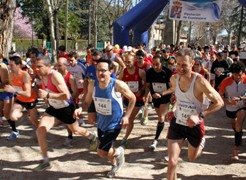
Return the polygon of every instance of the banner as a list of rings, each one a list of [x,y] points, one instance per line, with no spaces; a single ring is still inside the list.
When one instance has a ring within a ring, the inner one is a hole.
[[[170,4],[169,17],[171,19],[189,21],[212,22],[214,22],[219,20],[220,19],[222,3],[222,0],[170,0]]]

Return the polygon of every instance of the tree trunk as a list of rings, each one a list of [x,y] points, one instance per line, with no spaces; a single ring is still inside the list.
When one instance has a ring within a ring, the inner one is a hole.
[[[4,57],[8,58],[9,53],[11,49],[13,35],[14,19],[14,14],[16,7],[16,0],[3,0],[0,5],[0,51],[4,56]]]
[[[56,45],[58,48],[60,44],[59,39],[60,41],[60,35],[59,31],[60,27],[59,29],[58,13],[58,10],[55,10],[53,11],[54,23],[55,37],[56,41]]]
[[[241,42],[242,36],[242,32],[243,22],[244,16],[243,18],[244,12],[244,7],[242,6],[241,8],[240,21],[238,33],[237,46],[239,47]]]
[[[92,1],[94,2],[93,7],[93,19],[94,33],[94,47],[97,48],[97,39],[98,35],[97,28],[97,19],[98,21],[97,12],[96,14],[98,7],[98,1],[96,0]]]
[[[180,42],[180,36],[182,25],[182,21],[178,21],[177,32],[176,42],[176,46],[178,46]]]
[[[57,50],[56,44],[55,33],[54,21],[53,14],[53,8],[51,4],[51,0],[46,0],[48,8],[48,13],[50,24],[50,33],[51,39],[52,51],[52,55],[54,63],[58,62],[57,61],[57,52],[56,54]]]

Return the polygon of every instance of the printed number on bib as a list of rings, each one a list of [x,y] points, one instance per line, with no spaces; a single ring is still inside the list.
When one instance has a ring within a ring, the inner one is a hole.
[[[162,83],[152,83],[152,86],[155,93],[161,93],[167,89],[166,84]]]
[[[182,125],[187,126],[187,121],[190,116],[193,115],[197,114],[196,108],[195,106],[184,103],[185,104],[179,104],[177,108],[178,108],[177,111],[177,116],[176,123]]]
[[[112,115],[112,106],[111,99],[102,98],[94,97],[95,108],[96,108],[97,113],[99,113],[103,115]]]
[[[131,91],[135,93],[136,92],[138,92],[139,86],[139,85],[138,81],[131,81],[127,82],[127,84]]]

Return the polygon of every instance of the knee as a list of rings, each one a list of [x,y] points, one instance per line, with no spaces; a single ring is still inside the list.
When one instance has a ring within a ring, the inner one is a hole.
[[[12,121],[16,121],[23,115],[22,112],[11,112],[9,116],[9,117]]]
[[[176,167],[178,163],[178,159],[172,158],[171,157],[168,161],[168,166],[171,168],[175,168]]]

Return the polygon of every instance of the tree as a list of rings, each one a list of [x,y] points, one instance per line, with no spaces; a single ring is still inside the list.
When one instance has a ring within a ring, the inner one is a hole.
[[[6,57],[8,57],[8,54],[11,49],[12,38],[13,36],[14,18],[14,12],[16,8],[16,1],[14,0],[2,0],[0,4],[0,53],[1,53]]]
[[[106,21],[108,28],[108,37],[109,37],[111,42],[113,42],[113,23],[115,19],[116,19],[129,10],[129,9],[132,5],[132,1],[130,0],[110,0],[106,1],[99,1],[98,7],[101,11],[104,14],[100,14],[103,15]]]

